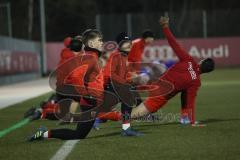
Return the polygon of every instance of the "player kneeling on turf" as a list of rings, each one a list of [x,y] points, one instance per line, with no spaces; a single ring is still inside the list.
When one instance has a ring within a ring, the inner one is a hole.
[[[84,31],[82,40],[85,46],[84,53],[67,61],[64,65],[60,66],[57,71],[57,87],[56,92],[60,95],[62,95],[63,99],[68,98],[75,100],[77,104],[83,99],[86,105],[81,105],[82,112],[78,115],[80,119],[75,130],[69,129],[58,129],[46,130],[45,128],[41,128],[27,140],[31,141],[46,138],[55,138],[67,140],[72,139],[82,139],[86,137],[90,131],[94,123],[97,114],[95,110],[103,97],[103,76],[101,68],[98,64],[99,58],[101,54],[102,47],[103,43],[102,39],[102,35],[99,31],[92,29]],[[69,76],[71,77],[69,83],[65,83]]]

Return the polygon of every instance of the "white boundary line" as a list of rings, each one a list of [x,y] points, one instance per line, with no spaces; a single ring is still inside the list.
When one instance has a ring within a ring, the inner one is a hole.
[[[239,85],[240,84],[240,80],[238,81],[212,81],[202,82],[202,86],[214,86],[229,85]]]
[[[69,140],[65,142],[59,149],[55,154],[50,160],[62,160],[66,159],[66,157],[70,154],[74,147],[79,141],[80,140]]]

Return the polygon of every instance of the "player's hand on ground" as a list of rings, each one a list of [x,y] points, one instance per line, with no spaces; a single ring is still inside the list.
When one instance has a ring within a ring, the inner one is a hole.
[[[159,21],[161,26],[164,27],[168,27],[169,23],[169,17],[165,16],[161,16]]]

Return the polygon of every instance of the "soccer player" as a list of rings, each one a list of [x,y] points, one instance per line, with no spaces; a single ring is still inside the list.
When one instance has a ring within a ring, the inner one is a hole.
[[[141,67],[142,57],[142,55],[144,51],[145,46],[153,42],[154,40],[154,33],[150,30],[146,30],[142,33],[142,37],[134,40],[132,43],[132,46],[131,50],[128,55],[128,61],[132,63],[132,67],[136,69],[134,70],[140,71]]]
[[[59,107],[57,103],[56,102],[64,98],[62,95],[56,94],[57,95],[53,94],[48,98],[48,100],[41,103],[40,106],[41,107],[34,108],[34,107],[29,109],[24,115],[24,119],[25,118],[29,117],[32,120],[36,120],[40,118],[54,120],[58,119],[57,118],[54,113],[57,109]],[[65,48],[61,50],[60,59],[58,66],[60,66],[70,59],[81,54],[82,48],[82,42],[78,37],[70,38],[72,37],[68,37],[64,39],[64,44]],[[70,103],[66,103],[64,104],[68,106],[71,105],[70,109],[70,113],[74,113],[76,110],[78,106],[78,103],[73,101]],[[67,80],[66,78],[66,83],[71,83],[71,77],[73,76],[68,76]],[[64,107],[67,108],[69,107]]]
[[[77,119],[74,119],[74,115],[76,112],[77,108],[79,105],[77,101],[72,101],[70,104],[69,102],[65,103],[61,103],[62,107],[60,109],[58,102],[59,101],[68,98],[73,98],[74,100],[74,97],[63,97],[62,95],[58,94],[54,94],[49,97],[47,101],[43,101],[40,105],[40,107],[35,108],[31,108],[24,114],[24,118],[29,118],[32,120],[36,120],[41,118],[44,119],[55,120],[59,120],[61,121],[57,124],[64,124],[77,121]],[[83,54],[82,49],[82,41],[80,36],[75,36],[74,38],[68,37],[64,39],[64,43],[65,47],[61,52],[60,56],[60,60],[58,66],[61,66],[72,58],[81,54]],[[121,113],[117,112],[102,112],[98,115],[98,119],[101,121],[111,120],[116,121],[121,120]],[[54,112],[63,112],[64,110],[66,114],[65,115],[64,117],[60,118],[61,117],[56,117],[56,113]],[[71,75],[66,79],[66,83],[72,83],[72,77]],[[86,103],[82,98],[80,101],[81,106],[81,102]],[[69,107],[69,112],[65,109],[68,109]],[[68,106],[71,105],[70,107]],[[62,109],[63,111],[60,110]]]
[[[130,117],[133,106],[136,105],[135,101],[139,96],[130,91],[131,87],[132,86],[128,83],[131,83],[131,79],[132,78],[128,79],[128,73],[131,72],[131,71],[128,65],[128,54],[131,50],[132,44],[131,40],[125,32],[122,32],[117,36],[116,41],[118,44],[118,49],[114,52],[111,55],[108,60],[104,70],[105,88],[106,90],[111,92],[115,94],[119,99],[121,102],[122,124],[122,136],[138,136],[142,135],[142,134],[132,129],[130,125]]]
[[[195,118],[194,114],[195,110],[195,102],[198,90],[201,84],[200,74],[207,73],[213,71],[215,66],[213,60],[209,58],[203,60],[198,63],[188,54],[186,50],[181,47],[172,34],[169,28],[169,17],[160,17],[160,25],[162,26],[163,32],[168,41],[169,44],[172,48],[179,59],[179,61],[167,70],[160,78],[158,82],[160,86],[162,81],[168,81],[174,85],[174,90],[170,93],[165,96],[157,96],[148,98],[142,103],[137,107],[133,109],[131,117],[133,118],[155,112],[167,103],[167,101],[177,94],[181,92],[182,112],[181,121],[187,122],[193,124],[195,123]]]
[[[29,138],[29,141],[37,140],[47,138],[55,138],[67,140],[72,139],[83,139],[87,136],[91,129],[93,125],[96,118],[94,112],[90,111],[97,107],[99,100],[103,99],[103,76],[101,68],[98,64],[98,59],[101,54],[102,47],[103,43],[102,38],[102,34],[98,30],[92,29],[87,29],[83,34],[82,40],[84,45],[85,45],[84,52],[80,57],[67,61],[67,66],[63,66],[58,69],[57,72],[58,79],[56,92],[64,96],[74,94],[70,98],[80,102],[80,99],[82,96],[87,105],[81,105],[82,111],[86,113],[84,118],[87,118],[86,121],[82,120],[77,123],[77,127],[75,130],[67,129],[57,129],[47,130],[43,127],[38,129],[38,131]],[[71,75],[71,82],[74,86],[63,84],[69,75]],[[72,98],[76,95],[76,99]],[[74,69],[71,73],[71,69]]]

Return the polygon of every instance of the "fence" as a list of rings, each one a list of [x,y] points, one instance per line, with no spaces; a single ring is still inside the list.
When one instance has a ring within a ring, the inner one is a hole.
[[[160,38],[160,34],[162,37],[161,30],[159,24],[159,17],[163,15],[168,15],[170,18],[170,24],[171,28],[176,36],[180,38],[184,38],[201,37],[205,38],[210,37],[219,37],[240,36],[240,10],[213,10],[209,11],[201,10],[187,11],[183,10],[183,11],[174,12],[162,11],[155,13],[140,13],[116,14],[102,14],[96,16],[96,26],[103,32],[105,40],[113,40],[118,33],[124,31],[128,32],[133,38],[139,37],[144,29],[150,29],[155,32],[157,38]]]
[[[0,35],[8,35],[10,38],[12,35],[12,25],[11,12],[11,8],[10,3],[3,3],[5,4],[0,4],[0,25],[1,23],[0,28]]]

